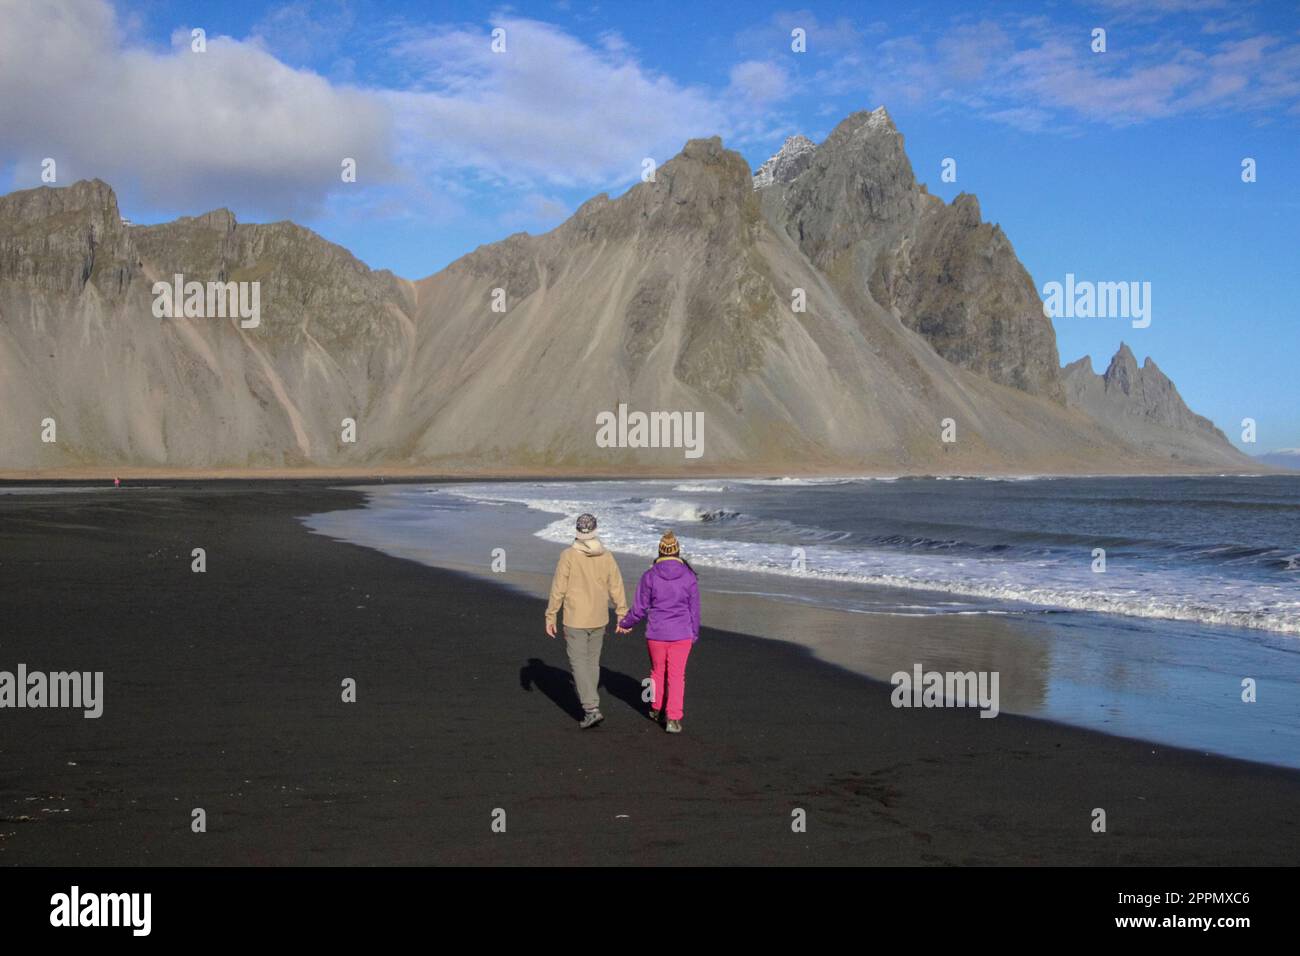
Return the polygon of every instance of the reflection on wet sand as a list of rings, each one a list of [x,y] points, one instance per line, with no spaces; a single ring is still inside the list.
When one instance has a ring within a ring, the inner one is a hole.
[[[762,595],[714,591],[705,586],[704,619],[706,627],[798,644],[828,663],[886,683],[897,670],[911,673],[916,663],[926,670],[1000,672],[1000,709],[1029,715],[1043,713],[1051,669],[1051,641],[1046,625],[993,615],[931,615],[909,616],[857,613],[789,602]],[[520,571],[491,576],[544,601],[551,583],[546,575]],[[481,575],[482,567],[460,566],[456,569]]]

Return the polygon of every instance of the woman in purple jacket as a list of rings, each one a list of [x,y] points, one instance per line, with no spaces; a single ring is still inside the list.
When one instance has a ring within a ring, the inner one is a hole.
[[[664,708],[666,687],[666,732],[680,734],[683,709],[686,663],[700,629],[700,603],[697,578],[690,566],[680,555],[680,545],[671,530],[662,538],[659,545],[659,556],[640,579],[632,608],[618,624],[617,633],[625,633],[648,616],[646,634],[652,670],[651,676],[653,700],[648,716],[657,722]]]

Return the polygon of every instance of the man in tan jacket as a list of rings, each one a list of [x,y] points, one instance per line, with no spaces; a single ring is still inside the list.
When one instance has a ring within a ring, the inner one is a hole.
[[[579,725],[584,730],[604,720],[599,710],[598,686],[601,654],[611,601],[616,609],[616,620],[621,620],[628,610],[621,573],[613,556],[596,536],[597,519],[588,513],[578,517],[574,543],[562,553],[557,564],[545,617],[547,634],[555,639],[557,614],[563,608],[566,649],[584,715]]]

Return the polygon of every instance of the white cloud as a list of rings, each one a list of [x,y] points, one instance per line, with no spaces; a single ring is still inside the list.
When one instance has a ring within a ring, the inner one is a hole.
[[[119,19],[108,0],[7,0],[0,46],[0,168],[13,167],[16,189],[39,184],[40,160],[55,157],[61,184],[88,177],[102,177],[131,198],[133,214],[228,205],[252,215],[310,218],[325,207],[398,209],[403,193],[419,208],[446,206],[428,187],[472,192],[505,184],[540,193],[553,188],[609,189],[636,179],[647,156],[661,163],[676,154],[690,137],[720,135],[736,144],[767,134],[764,107],[790,95],[790,75],[780,64],[754,60],[737,65],[726,88],[685,85],[644,66],[625,37],[607,30],[589,44],[547,23],[504,15],[481,27],[414,28],[408,23],[365,23],[368,49],[377,31],[390,34],[366,74],[390,76],[399,88],[362,87],[334,82],[311,69],[287,65],[279,56],[349,75],[340,34],[358,31],[347,4],[336,4],[319,23],[304,2],[292,2],[269,11],[245,39],[208,35],[206,53],[191,52],[188,25],[178,24],[169,49],[144,45],[138,18]],[[342,184],[339,165],[346,156],[358,161],[358,186]],[[491,27],[506,29],[506,53],[491,52]]]
[[[676,154],[687,138],[725,133],[729,125],[714,92],[682,85],[642,67],[625,43],[608,34],[599,49],[587,45],[553,26],[528,19],[498,18],[491,25],[505,29],[506,53],[492,53],[489,30],[443,29],[405,41],[397,52],[419,73],[415,90],[390,93],[412,162],[434,162],[445,168],[470,168],[508,182],[539,181],[561,186],[600,185],[627,181],[640,173],[642,158],[651,157],[661,162]]]
[[[292,216],[309,216],[341,182],[341,162],[346,156],[357,160],[359,179],[373,183],[391,177],[391,118],[383,100],[364,90],[335,86],[313,72],[288,68],[257,44],[208,36],[206,53],[191,52],[189,29],[176,31],[171,49],[163,52],[126,44],[112,7],[101,0],[6,3],[0,41],[0,116],[0,161],[15,164],[17,186],[39,185],[39,163],[45,156],[57,160],[60,184],[96,176],[118,185],[129,185],[142,202],[160,207],[231,204]]]

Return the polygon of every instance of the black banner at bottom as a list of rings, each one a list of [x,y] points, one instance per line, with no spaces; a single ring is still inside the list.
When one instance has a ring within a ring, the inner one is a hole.
[[[459,869],[48,869],[0,870],[0,908],[6,941],[76,935],[78,943],[148,940],[213,943],[254,940],[333,945],[460,925],[500,933],[494,947],[523,932],[531,944],[544,943],[550,925],[558,945],[572,944],[577,929],[642,934],[649,923],[681,918],[726,930],[736,942],[787,923],[818,930],[841,928],[876,939],[978,926],[982,940],[1042,940],[1044,931],[1063,937],[1199,935],[1229,943],[1256,929],[1280,931],[1294,916],[1286,912],[1295,871],[1288,869],[679,869],[610,868],[587,870]]]

